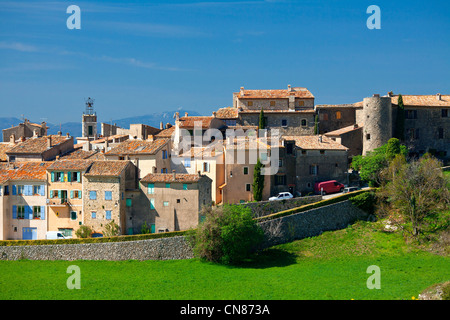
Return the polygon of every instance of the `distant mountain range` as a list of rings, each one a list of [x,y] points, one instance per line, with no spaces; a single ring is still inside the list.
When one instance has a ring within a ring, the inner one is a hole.
[[[185,115],[186,111],[191,116],[200,116],[200,114],[194,111],[180,109],[180,110],[162,112],[145,115],[113,120],[103,120],[99,119],[100,121],[98,125],[98,132],[100,135],[101,129],[100,123],[116,124],[118,126],[124,128],[129,128],[130,124],[137,124],[139,123],[149,125],[158,128],[160,127],[160,122],[174,124],[174,117],[175,112],[179,112],[181,117]],[[60,130],[64,135],[67,133],[76,138],[82,136],[81,116],[80,118],[80,122],[68,122],[60,124],[47,123],[48,128],[48,134],[57,134]],[[12,117],[0,117],[0,128],[4,129],[16,126],[23,121],[20,119]],[[0,142],[2,139],[3,135],[0,135]],[[34,122],[31,118],[29,122]],[[38,121],[35,123],[39,123],[42,121]]]

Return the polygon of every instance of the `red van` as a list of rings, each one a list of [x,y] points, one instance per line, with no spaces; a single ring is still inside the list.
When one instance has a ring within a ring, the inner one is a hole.
[[[327,194],[341,192],[343,191],[345,186],[335,180],[329,180],[331,181],[327,181],[315,183],[314,190],[316,194],[323,194],[321,195]]]

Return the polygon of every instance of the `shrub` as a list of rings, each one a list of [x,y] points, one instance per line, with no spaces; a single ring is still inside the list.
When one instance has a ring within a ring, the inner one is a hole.
[[[82,225],[75,233],[78,238],[89,238],[93,231],[92,228],[86,225]]]
[[[348,199],[352,202],[353,205],[370,214],[374,214],[377,200],[374,192],[367,192],[355,196]]]
[[[190,239],[196,256],[202,260],[225,264],[236,264],[246,259],[263,239],[263,231],[252,217],[251,209],[235,205],[223,205],[225,206],[204,209],[205,220],[199,226],[196,230],[193,230]]]
[[[115,220],[113,220],[104,226],[104,236],[109,237],[117,236],[120,235],[120,226],[113,221]]]

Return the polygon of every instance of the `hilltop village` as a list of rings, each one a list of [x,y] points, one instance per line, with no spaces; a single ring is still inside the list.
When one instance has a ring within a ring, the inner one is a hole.
[[[96,235],[101,236],[107,223],[113,221],[119,226],[121,234],[140,234],[145,226],[152,233],[185,230],[197,226],[202,219],[201,208],[207,206],[254,201],[253,190],[254,170],[258,159],[271,171],[265,175],[262,201],[281,192],[289,192],[296,197],[314,194],[316,182],[334,180],[346,186],[359,182],[349,178],[353,173],[349,169],[353,156],[364,155],[385,143],[394,136],[398,125],[399,95],[390,92],[382,96],[375,94],[356,103],[329,105],[316,105],[314,95],[306,88],[289,86],[285,89],[267,90],[249,90],[242,87],[232,95],[232,105],[215,111],[209,116],[192,116],[176,113],[173,124],[161,122],[158,128],[143,124],[131,124],[129,128],[98,122],[92,99],[86,100],[86,109],[82,115],[82,137],[74,137],[68,134],[47,135],[47,126],[45,122],[38,124],[25,120],[17,126],[3,129],[3,141],[0,145],[0,240],[45,239],[48,231],[58,231],[69,237],[76,237],[75,232],[83,225],[90,226]],[[411,157],[429,152],[447,162],[450,156],[450,95],[433,94],[429,95],[402,95],[404,122],[404,137],[402,141],[408,148]]]

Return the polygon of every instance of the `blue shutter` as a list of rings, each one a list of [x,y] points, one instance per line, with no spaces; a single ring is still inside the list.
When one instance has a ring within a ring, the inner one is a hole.
[[[25,195],[30,196],[34,195],[33,194],[33,187],[32,185],[29,185],[25,186]]]
[[[77,182],[81,182],[81,172],[77,172]]]
[[[62,190],[58,190],[58,198],[61,199],[62,197]]]
[[[12,185],[12,195],[16,195],[17,193],[17,186],[16,185]]]
[[[45,220],[45,209],[46,207],[45,206],[41,206],[41,220]]]
[[[41,196],[45,196],[45,187],[44,185],[40,185],[39,188],[39,193]]]
[[[69,171],[67,174],[67,181],[70,182],[71,182],[72,178],[71,176],[71,172]]]
[[[17,206],[14,206],[12,207],[13,219],[17,219]]]
[[[110,220],[111,218],[111,211],[107,210],[106,213],[106,219]]]
[[[32,220],[33,218],[33,208],[30,206],[25,206],[25,218],[28,219]]]
[[[51,182],[55,182],[55,173],[53,172],[51,172]]]
[[[74,197],[74,192],[72,189],[70,192],[70,198],[73,199]]]
[[[78,198],[81,199],[82,197],[82,190],[78,190]]]

